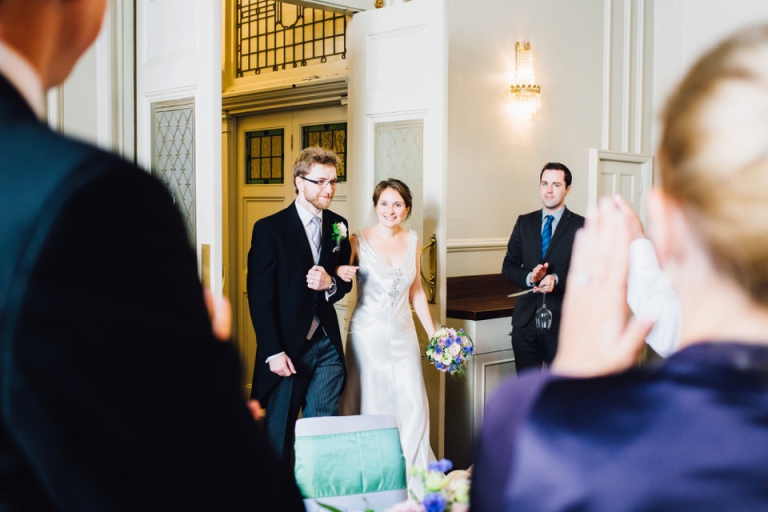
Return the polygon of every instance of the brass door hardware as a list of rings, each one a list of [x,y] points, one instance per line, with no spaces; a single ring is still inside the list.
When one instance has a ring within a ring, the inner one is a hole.
[[[429,254],[429,277],[425,276],[424,271],[424,266],[421,264],[421,276],[426,286],[427,297],[429,303],[434,304],[436,303],[436,293],[437,271],[436,264],[437,252],[436,237],[433,233],[428,244],[421,248],[419,255],[419,260],[421,263],[423,254],[425,250],[430,249]]]

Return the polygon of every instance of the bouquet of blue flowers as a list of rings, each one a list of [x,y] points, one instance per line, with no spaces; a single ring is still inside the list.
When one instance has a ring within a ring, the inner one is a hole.
[[[443,327],[435,332],[431,338],[426,348],[426,357],[438,370],[452,374],[464,374],[466,370],[468,358],[474,353],[474,346],[472,341],[462,329],[457,330],[450,328]]]

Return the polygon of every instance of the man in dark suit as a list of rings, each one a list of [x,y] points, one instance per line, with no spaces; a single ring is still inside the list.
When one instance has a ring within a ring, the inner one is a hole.
[[[0,510],[255,510],[265,506],[277,510],[303,510],[301,497],[290,473],[272,453],[267,440],[242,398],[237,356],[231,346],[215,338],[204,300],[195,258],[179,214],[165,188],[149,174],[106,152],[56,134],[41,122],[44,90],[62,83],[98,33],[106,4],[105,0],[0,0],[0,212],[0,444]]]
[[[335,271],[338,266],[349,263],[351,251],[347,235],[347,221],[328,209],[336,191],[339,160],[336,153],[317,147],[302,150],[294,165],[294,182],[297,198],[288,208],[255,222],[248,259],[248,277],[247,286],[250,311],[258,343],[251,396],[266,404],[265,425],[274,447],[286,462],[290,462],[293,450],[294,428],[300,409],[304,417],[336,415],[345,377],[344,359],[338,320],[333,305],[351,289],[352,283],[337,278]]]
[[[584,218],[565,208],[565,199],[571,188],[572,176],[570,170],[562,163],[546,163],[540,174],[540,196],[544,208],[519,217],[514,227],[503,264],[502,272],[506,279],[522,288],[533,288],[533,293],[546,293],[546,305],[553,315],[550,329],[536,329],[534,314],[543,302],[540,295],[529,294],[518,297],[514,307],[512,321],[512,342],[517,372],[530,368],[541,368],[543,362],[550,366],[557,349],[560,314],[575,232],[584,225]]]

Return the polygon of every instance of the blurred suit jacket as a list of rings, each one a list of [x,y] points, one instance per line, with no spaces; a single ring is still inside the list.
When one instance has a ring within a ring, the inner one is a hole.
[[[527,511],[747,511],[768,510],[768,346],[733,343],[699,343],[674,354],[660,366],[636,368],[623,373],[599,378],[569,379],[535,371],[503,383],[486,406],[473,472],[471,498],[472,512]]]
[[[281,510],[304,510],[291,472],[283,469],[245,405],[237,357],[231,345],[214,339],[198,278],[196,260],[178,213],[164,187],[150,175],[115,156],[56,134],[38,120],[16,89],[0,75],[0,261],[0,510],[254,510],[271,503]]]

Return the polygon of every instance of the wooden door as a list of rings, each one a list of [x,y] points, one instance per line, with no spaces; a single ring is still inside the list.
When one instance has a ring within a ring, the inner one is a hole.
[[[251,245],[251,238],[253,226],[257,220],[275,213],[291,205],[296,196],[293,179],[293,163],[304,146],[303,135],[305,128],[324,126],[346,125],[346,108],[339,106],[239,117],[237,123],[237,219],[236,226],[237,284],[236,294],[233,298],[233,311],[235,315],[235,330],[242,362],[246,395],[250,393],[257,342],[248,307],[247,286],[247,255]],[[348,183],[343,181],[337,188],[331,209],[343,216],[348,217],[347,195]],[[347,304],[345,297],[337,306],[341,326],[346,316]]]

